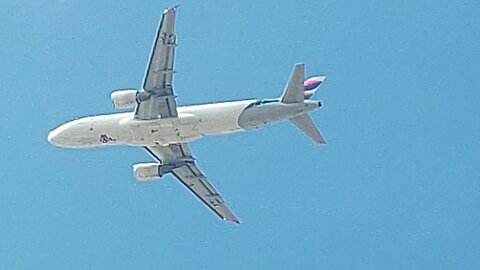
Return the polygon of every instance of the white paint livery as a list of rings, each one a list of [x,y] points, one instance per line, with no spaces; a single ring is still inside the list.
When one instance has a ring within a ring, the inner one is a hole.
[[[148,146],[165,145],[181,143],[187,143],[207,135],[219,135],[243,130],[238,123],[238,118],[245,108],[256,100],[238,101],[187,106],[178,108],[178,117],[172,118],[163,118],[151,120],[140,120],[135,118],[133,112],[128,112],[85,117],[67,123],[50,132],[48,140],[55,145],[67,148],[87,148],[114,145]]]
[[[142,90],[128,89],[115,91],[110,95],[114,107],[120,109],[135,109],[135,111],[85,117],[63,124],[49,133],[48,141],[57,146],[69,148],[85,148],[118,145],[126,145],[143,147],[156,159],[157,163],[140,163],[133,166],[134,177],[141,181],[151,181],[171,172],[176,177],[204,203],[222,219],[239,223],[238,219],[226,205],[222,197],[197,166],[187,144],[204,136],[227,134],[265,125],[283,120],[289,120],[316,143],[326,143],[307,113],[321,106],[319,101],[304,100],[304,64],[296,64],[294,70],[281,98],[264,100],[244,100],[177,107],[173,90],[173,59],[176,42],[174,27],[176,7],[165,10],[162,16],[146,73]]]
[[[112,103],[114,108],[119,109],[133,109],[137,105],[136,96],[138,90],[134,89],[128,89],[123,90],[118,90],[111,93],[111,97]]]
[[[157,163],[139,163],[132,166],[134,177],[138,180],[144,182],[155,180],[158,178],[159,164]]]

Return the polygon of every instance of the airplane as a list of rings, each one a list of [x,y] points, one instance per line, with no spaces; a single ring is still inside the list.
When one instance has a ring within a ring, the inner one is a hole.
[[[133,165],[133,175],[139,181],[151,181],[171,173],[202,202],[223,220],[240,223],[239,219],[229,208],[220,194],[198,167],[189,147],[188,143],[206,136],[226,134],[257,128],[284,120],[288,120],[318,144],[325,144],[324,140],[308,113],[320,107],[321,103],[310,99],[326,77],[320,76],[304,79],[304,64],[296,64],[281,97],[273,99],[253,99],[185,106],[177,106],[173,89],[174,57],[176,44],[175,24],[177,6],[165,9],[162,15],[152,49],[141,89],[124,89],[111,92],[111,98],[114,108],[130,111],[101,115],[89,116],[68,122],[49,132],[47,140],[55,146],[69,148],[87,148],[104,146],[125,145],[142,147],[157,161],[152,163],[141,163]]]

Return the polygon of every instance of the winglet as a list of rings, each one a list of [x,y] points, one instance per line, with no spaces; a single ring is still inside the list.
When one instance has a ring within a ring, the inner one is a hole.
[[[233,222],[237,224],[239,224],[242,222],[237,218],[239,217],[236,217],[231,211],[229,214],[224,217],[221,218],[225,221],[228,221]]]
[[[289,80],[282,96],[281,101],[285,103],[299,103],[304,101],[304,64],[296,64],[293,70]]]
[[[237,224],[241,224],[240,220],[236,218],[234,219],[224,219],[224,221],[229,221],[233,222]]]

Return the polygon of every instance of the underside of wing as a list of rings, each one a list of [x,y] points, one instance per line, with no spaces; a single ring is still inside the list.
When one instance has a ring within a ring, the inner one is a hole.
[[[195,163],[190,150],[187,144],[173,144],[168,146],[162,146],[146,147],[147,151],[163,165],[175,164],[182,164],[181,166],[173,167],[170,172],[199,199],[208,207],[221,218],[224,220],[240,223],[238,219],[232,211],[227,206],[223,198],[200,170]]]
[[[175,97],[173,91],[173,87],[174,57],[176,44],[175,23],[176,7],[172,7],[164,11],[158,29],[149,60],[142,88],[137,95],[138,104],[135,113],[136,119],[143,119],[147,120],[160,118],[177,117],[177,111]]]
[[[198,168],[196,165],[189,164],[178,168],[174,169],[172,173],[179,179],[181,183],[191,191],[214,212],[221,218],[224,220],[240,223],[238,219],[228,207],[227,207],[223,198]]]

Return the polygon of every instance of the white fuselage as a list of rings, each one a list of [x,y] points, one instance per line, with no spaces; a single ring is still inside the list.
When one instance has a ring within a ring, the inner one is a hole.
[[[57,146],[73,148],[82,148],[112,145],[122,145],[145,146],[164,145],[188,142],[195,140],[207,135],[217,135],[240,131],[249,128],[253,128],[273,122],[290,118],[309,111],[318,107],[317,102],[308,102],[296,104],[286,104],[279,102],[272,102],[271,104],[261,105],[251,108],[255,100],[234,101],[178,107],[178,117],[150,120],[139,120],[134,118],[134,112],[127,112],[85,117],[64,124],[49,133],[48,140]],[[241,118],[242,113],[247,116]],[[246,114],[246,108],[250,108]]]

